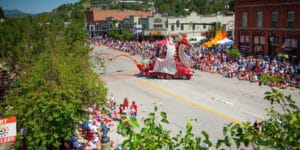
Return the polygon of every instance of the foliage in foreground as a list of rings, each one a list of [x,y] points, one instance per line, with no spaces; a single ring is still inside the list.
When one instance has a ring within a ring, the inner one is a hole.
[[[274,110],[274,106],[267,109],[267,118],[261,122],[261,126],[259,130],[255,129],[250,122],[245,122],[241,124],[229,124],[223,128],[225,139],[231,137],[236,145],[239,146],[243,144],[247,146],[251,143],[255,143],[255,145],[258,149],[262,148],[281,149],[300,149],[300,110],[294,100],[292,100],[291,96],[285,96],[281,91],[274,89],[270,90],[272,91],[265,92],[265,99],[269,101],[272,106],[276,104],[280,106],[282,110],[279,112]],[[227,146],[231,146],[231,144],[227,142]],[[221,143],[225,140],[221,140],[220,143]]]
[[[150,112],[147,118],[142,119],[143,126],[139,132],[136,132],[136,128],[139,128],[139,123],[138,125],[136,118],[124,117],[118,126],[118,130],[122,131],[123,134],[129,138],[123,142],[122,147],[124,148],[128,147],[131,149],[137,149],[141,150],[152,149],[170,149],[170,150],[179,148],[188,149],[197,149],[201,150],[212,146],[212,144],[209,139],[209,135],[204,131],[200,132],[202,136],[195,135],[192,131],[193,127],[192,124],[197,120],[189,120],[186,126],[186,130],[185,134],[181,131],[174,137],[170,136],[171,131],[165,128],[169,122],[167,118],[167,114],[164,112],[158,112],[158,108],[156,105],[154,108],[154,112]]]
[[[265,92],[265,99],[271,103],[271,107],[267,109],[267,118],[261,122],[260,129],[256,129],[251,122],[244,122],[240,124],[228,123],[223,128],[223,133],[224,137],[213,144],[209,139],[209,135],[203,130],[199,135],[198,133],[194,134],[192,131],[192,120],[187,122],[185,134],[181,131],[177,136],[173,137],[170,134],[170,130],[164,128],[164,124],[168,124],[167,115],[165,112],[158,112],[156,105],[154,108],[154,112],[150,112],[147,118],[143,119],[143,126],[140,131],[138,131],[139,125],[135,119],[130,118],[126,118],[120,123],[118,128],[122,131],[127,138],[122,145],[123,148],[138,149],[178,149],[205,149],[214,148],[218,149],[222,147],[226,147],[234,149],[238,149],[242,147],[253,147],[259,149],[263,148],[280,149],[300,149],[300,110],[291,96],[284,96],[281,90],[271,89],[271,91]],[[274,105],[278,105],[282,107],[282,112],[275,111],[273,107]]]

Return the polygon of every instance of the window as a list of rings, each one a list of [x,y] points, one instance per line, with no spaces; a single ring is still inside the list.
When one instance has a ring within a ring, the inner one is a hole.
[[[203,29],[206,29],[206,25],[203,25]]]
[[[242,27],[247,27],[247,12],[243,12],[242,15]]]
[[[171,31],[174,31],[174,25],[171,25]]]
[[[96,23],[96,31],[100,30],[99,29],[99,25],[100,24]]]
[[[95,26],[94,25],[90,25],[90,31],[94,31],[95,30]]]
[[[240,35],[240,43],[249,43],[249,35]]]
[[[295,11],[288,11],[287,22],[287,28],[294,28],[295,18]]]
[[[184,30],[184,26],[185,25],[181,24],[181,30]]]
[[[296,48],[297,46],[297,39],[291,38],[288,38],[284,39],[284,46],[287,48]]]
[[[155,18],[154,21],[155,23],[159,23],[162,22],[161,18]]]
[[[244,43],[245,41],[245,35],[240,35],[240,43]]]
[[[249,35],[245,35],[245,43],[249,43]]]
[[[176,27],[179,28],[179,25],[180,23],[178,19],[176,22]]]
[[[161,29],[162,28],[162,24],[154,24],[154,29]]]
[[[272,47],[273,46],[277,46],[278,44],[278,35],[270,35],[269,37],[269,41]]]
[[[271,27],[273,28],[277,28],[278,26],[278,12],[277,11],[273,11],[272,14],[271,19],[272,23],[271,21]]]
[[[263,17],[263,12],[262,11],[258,11],[256,16],[257,18],[256,19],[257,27],[262,27]]]

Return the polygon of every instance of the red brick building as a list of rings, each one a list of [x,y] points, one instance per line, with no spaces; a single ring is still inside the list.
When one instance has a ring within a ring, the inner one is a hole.
[[[294,58],[299,62],[300,54],[300,1],[298,0],[235,0],[235,41],[236,47],[243,51],[244,49],[249,55],[262,54],[266,54],[272,56],[282,53],[283,54],[288,54]]]

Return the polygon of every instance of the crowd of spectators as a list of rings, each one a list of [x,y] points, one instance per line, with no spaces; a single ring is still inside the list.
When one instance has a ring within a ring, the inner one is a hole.
[[[133,100],[131,105],[129,103],[129,99],[125,96],[123,103],[117,105],[116,99],[112,93],[107,100],[107,106],[103,108],[104,107],[99,107],[96,103],[93,105],[84,109],[89,115],[88,116],[85,121],[79,123],[75,130],[75,134],[65,146],[69,149],[80,150],[102,150],[105,143],[105,150],[108,146],[112,150],[116,150],[120,149],[120,145],[123,143],[118,143],[118,141],[110,140],[109,132],[114,132],[122,134],[122,132],[117,130],[116,123],[120,121],[124,121],[123,118],[130,117],[135,118],[137,114],[138,108],[137,104]]]
[[[195,63],[195,68],[197,69],[215,74],[220,74],[226,77],[231,78],[235,77],[241,80],[246,80],[252,83],[255,82],[260,82],[260,77],[263,75],[267,77],[273,76],[274,77],[281,77],[282,81],[275,83],[269,83],[270,86],[275,86],[281,88],[295,88],[299,82],[299,78],[297,78],[297,74],[299,74],[299,66],[287,59],[278,57],[274,58],[266,57],[253,57],[255,56],[240,57],[236,59],[231,59],[227,51],[221,50],[217,51],[211,50],[200,50],[202,51],[197,51],[193,58]]]
[[[242,56],[237,59],[231,59],[229,55],[228,50],[220,48],[207,48],[195,47],[188,51],[188,53],[193,61],[194,67],[196,69],[214,74],[219,74],[229,78],[237,78],[241,80],[245,80],[251,82],[251,83],[260,82],[260,78],[262,75],[267,76],[281,77],[281,82],[267,83],[271,86],[275,86],[279,88],[288,88],[293,89],[299,86],[299,82],[300,64],[296,64],[296,61],[293,59],[289,59],[282,57],[256,56]],[[129,53],[133,55],[137,55],[142,56],[142,64],[148,58],[154,56],[158,57],[166,52],[166,46],[160,44],[156,41],[129,41],[119,40],[109,37],[104,37],[100,36],[93,39],[89,41],[89,44],[95,44],[99,46],[106,46],[110,48],[118,50]]]

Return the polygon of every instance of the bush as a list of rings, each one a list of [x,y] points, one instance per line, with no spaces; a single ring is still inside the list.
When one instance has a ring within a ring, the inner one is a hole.
[[[229,55],[231,59],[235,60],[240,57],[240,51],[235,47],[234,47],[229,51]]]

